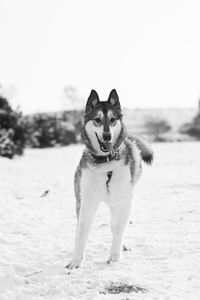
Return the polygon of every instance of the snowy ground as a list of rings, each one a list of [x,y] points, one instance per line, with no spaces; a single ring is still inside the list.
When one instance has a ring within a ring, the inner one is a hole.
[[[83,148],[79,146],[71,146],[66,148],[41,150],[27,150],[24,157],[11,160],[0,158],[0,296],[0,300],[63,299],[67,300],[84,299],[106,300],[111,299],[131,300],[144,299],[200,299],[200,143],[179,143],[175,144],[154,144],[155,160],[152,167],[144,167],[142,178],[135,191],[134,204],[131,219],[126,235],[126,242],[132,251],[124,253],[124,262],[110,265],[105,263],[108,256],[111,239],[109,224],[109,215],[106,207],[102,205],[98,211],[87,245],[86,258],[83,268],[69,272],[64,267],[69,261],[72,255],[76,221],[75,214],[75,204],[73,190],[73,174]],[[116,285],[133,285],[133,293],[109,294],[106,290],[112,283]]]

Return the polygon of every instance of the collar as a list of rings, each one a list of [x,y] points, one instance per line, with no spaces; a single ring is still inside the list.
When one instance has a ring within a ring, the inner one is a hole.
[[[115,153],[115,154],[113,157],[111,154],[103,156],[98,156],[90,152],[90,153],[93,157],[95,159],[95,163],[97,163],[97,164],[109,162],[113,160],[118,160],[119,158],[119,151],[118,149]]]

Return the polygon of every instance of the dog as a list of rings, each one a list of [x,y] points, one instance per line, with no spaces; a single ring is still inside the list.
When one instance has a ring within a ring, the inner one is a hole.
[[[107,261],[108,263],[121,261],[123,238],[126,226],[128,222],[131,210],[133,187],[140,177],[142,168],[142,161],[150,165],[153,160],[153,152],[149,145],[143,140],[137,137],[129,136],[122,120],[122,112],[118,94],[114,88],[110,93],[107,101],[100,101],[96,91],[92,90],[87,101],[84,116],[84,125],[82,131],[82,139],[86,147],[83,153],[79,164],[75,173],[74,186],[76,201],[77,224],[74,253],[71,262],[65,267],[71,269],[81,267],[84,256],[84,252],[88,236],[94,216],[100,202],[103,201],[108,205],[111,215],[112,244],[110,250],[110,255]]]

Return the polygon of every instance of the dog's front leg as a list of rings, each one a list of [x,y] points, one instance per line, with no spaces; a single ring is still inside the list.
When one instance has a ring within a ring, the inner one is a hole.
[[[108,263],[113,262],[121,261],[123,236],[124,236],[125,229],[128,221],[131,210],[131,201],[128,202],[130,203],[126,203],[126,205],[118,207],[110,207],[111,217],[111,229],[113,237],[112,243],[110,251],[110,256],[108,260],[107,261]]]
[[[99,202],[94,199],[90,199],[86,198],[88,199],[82,199],[82,200],[79,217],[77,221],[77,226],[75,242],[74,254],[72,260],[66,267],[70,269],[77,268],[81,267],[84,255],[84,252],[88,236],[92,223],[94,216],[98,206]]]

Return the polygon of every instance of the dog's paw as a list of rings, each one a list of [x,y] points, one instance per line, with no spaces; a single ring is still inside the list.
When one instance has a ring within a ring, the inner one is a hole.
[[[121,256],[119,255],[112,254],[112,256],[111,254],[107,261],[107,264],[109,264],[113,262],[121,262],[122,260]]]
[[[72,270],[72,269],[76,269],[81,268],[82,264],[82,261],[78,260],[72,260],[65,268]]]

